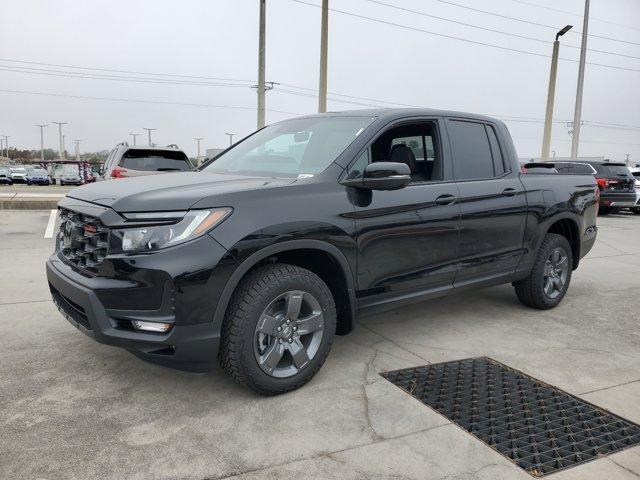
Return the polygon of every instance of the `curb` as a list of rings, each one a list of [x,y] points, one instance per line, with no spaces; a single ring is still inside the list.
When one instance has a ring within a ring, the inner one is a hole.
[[[0,210],[48,210],[57,209],[59,199],[22,199],[18,200],[8,199],[0,199]]]

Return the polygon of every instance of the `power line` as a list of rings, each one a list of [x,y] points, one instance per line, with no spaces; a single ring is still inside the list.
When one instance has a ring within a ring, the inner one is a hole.
[[[504,31],[469,23],[464,22],[423,12],[402,7],[377,0],[363,0],[375,4],[418,15],[436,19],[481,30],[533,41],[546,44],[553,44],[553,41],[546,40],[538,38]],[[589,48],[588,51],[593,52],[636,59],[640,59],[640,56],[630,55],[614,52]],[[580,50],[581,46],[566,44],[562,46]]]
[[[433,0],[441,3],[454,6],[465,9],[501,18],[537,26],[557,30],[557,26],[548,25],[502,14],[463,5],[447,0]],[[608,40],[633,45],[640,45],[640,43],[617,39],[616,38],[608,37],[592,34],[588,34],[590,37]],[[571,32],[575,34],[582,34],[582,32],[576,30]]]
[[[58,70],[46,69],[31,67],[21,67],[0,65],[0,71],[5,71],[17,73],[33,74],[60,77],[99,80],[122,81],[126,82],[158,84],[179,85],[212,86],[246,88],[250,85],[240,84],[203,82],[197,82],[157,79],[147,79],[139,77],[130,77],[102,74],[80,73]]]
[[[584,16],[580,13],[559,9],[522,0],[511,0],[513,2],[534,7],[547,10],[567,14],[582,18],[580,17]],[[604,23],[605,23],[638,31],[640,31],[640,29],[632,26],[611,21],[600,18],[594,17],[590,15],[590,20],[598,21]]]
[[[12,59],[4,58],[0,58],[0,61],[36,65],[69,68],[83,70],[91,70],[116,73],[135,74],[141,75],[158,76],[184,78],[212,80],[242,82],[250,84],[255,83],[255,80],[251,80],[232,78],[228,78],[205,76],[188,75],[171,73],[159,73],[138,71],[109,69],[94,67],[86,67],[74,65],[49,63],[30,61]]]
[[[466,38],[435,32],[420,28],[388,21],[332,8],[331,11],[341,14],[375,22],[408,30],[415,31],[460,41],[467,43],[475,44],[507,51],[531,55],[544,58],[550,58],[550,56],[545,54],[519,49],[504,46],[491,43],[472,40]],[[585,62],[590,65],[627,71],[640,72],[640,69],[631,68],[591,62]],[[317,5],[301,0],[288,0],[292,2],[317,8],[321,8]],[[561,60],[577,63],[578,60],[560,57]]]
[[[0,89],[0,93],[8,93],[66,98],[82,99],[131,103],[155,104],[170,105],[198,107],[247,110],[254,111],[256,107],[228,105],[189,103],[183,102],[159,101],[151,100],[118,98],[61,94],[46,92],[22,91],[18,90]],[[271,109],[265,109],[271,112],[295,115],[303,115],[299,112],[295,112]]]

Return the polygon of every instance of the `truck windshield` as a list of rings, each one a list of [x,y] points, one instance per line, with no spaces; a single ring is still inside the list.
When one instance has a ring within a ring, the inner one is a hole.
[[[335,160],[375,118],[369,117],[339,117],[315,117],[290,120],[271,125],[257,132],[215,159],[212,163],[205,167],[203,171],[221,173],[265,174],[275,176],[296,176],[302,174],[315,174],[321,172]]]

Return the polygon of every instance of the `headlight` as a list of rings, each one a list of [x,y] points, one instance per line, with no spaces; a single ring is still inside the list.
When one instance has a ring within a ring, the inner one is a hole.
[[[231,214],[233,208],[225,207],[208,210],[196,210],[185,212],[160,212],[125,214],[126,219],[138,222],[146,222],[157,221],[162,223],[175,222],[170,224],[160,225],[149,225],[142,227],[123,228],[118,230],[117,234],[121,239],[121,247],[123,252],[143,252],[157,250],[179,244],[198,237],[206,233],[220,223]]]

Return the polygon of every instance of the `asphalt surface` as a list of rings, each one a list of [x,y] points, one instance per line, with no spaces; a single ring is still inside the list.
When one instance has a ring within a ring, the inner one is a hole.
[[[0,421],[0,478],[5,479],[270,479],[528,479],[533,478],[502,456],[379,376],[382,371],[476,356],[488,356],[640,424],[640,328],[638,324],[640,285],[640,216],[622,215],[601,218],[597,245],[574,274],[568,295],[557,309],[541,312],[521,307],[509,285],[449,297],[361,319],[354,333],[337,339],[323,369],[305,388],[276,398],[261,398],[233,384],[220,370],[204,375],[186,374],[147,364],[124,351],[95,343],[68,324],[50,302],[43,264],[53,247],[53,239],[43,237],[50,218],[50,211],[0,211]],[[553,474],[551,479],[638,479],[640,475],[640,446]]]

